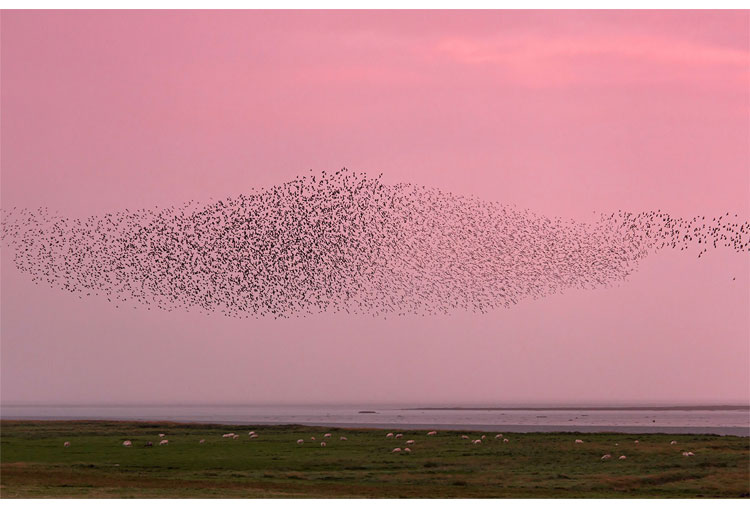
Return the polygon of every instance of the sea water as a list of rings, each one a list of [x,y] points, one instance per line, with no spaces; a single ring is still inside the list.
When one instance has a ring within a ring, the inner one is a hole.
[[[525,408],[521,407],[491,408],[415,408],[411,406],[369,405],[231,405],[211,404],[179,405],[175,404],[113,405],[20,405],[2,404],[0,408],[0,419],[78,420],[129,420],[271,425],[292,424],[356,428],[360,427],[402,429],[442,429],[519,432],[547,432],[551,431],[592,432],[612,431],[630,433],[707,433],[725,435],[750,436],[750,407],[692,407],[679,409],[660,407]]]

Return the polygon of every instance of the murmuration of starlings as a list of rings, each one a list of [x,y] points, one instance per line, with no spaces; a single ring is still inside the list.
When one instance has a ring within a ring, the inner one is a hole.
[[[676,218],[660,210],[634,214],[622,211],[600,216],[592,223],[549,218],[526,210],[412,184],[383,184],[380,178],[343,169],[334,173],[307,174],[280,185],[205,204],[192,201],[180,206],[109,213],[80,220],[57,216],[44,207],[33,211],[15,208],[2,213],[2,242],[12,248],[15,266],[38,284],[46,284],[78,295],[106,297],[113,304],[171,311],[219,312],[237,318],[270,316],[278,318],[325,312],[377,315],[431,315],[465,311],[483,313],[571,289],[607,287],[625,280],[648,254],[666,248],[697,251],[700,258],[710,249],[728,248],[745,253],[750,250],[750,224],[736,216]]]

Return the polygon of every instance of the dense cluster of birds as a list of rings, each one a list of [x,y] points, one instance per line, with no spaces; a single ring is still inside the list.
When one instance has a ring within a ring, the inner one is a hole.
[[[663,248],[697,248],[699,258],[710,248],[728,247],[740,252],[750,252],[750,224],[733,217],[677,219],[662,211],[603,215],[593,223],[553,219],[509,206],[410,184],[385,185],[380,179],[343,169],[332,174],[306,175],[274,187],[204,205],[192,201],[182,206],[117,212],[78,220],[53,215],[45,208],[34,211],[15,209],[3,213],[2,231],[4,243],[13,247],[15,266],[36,281],[84,296],[100,295],[115,303],[167,310],[195,309],[238,317],[276,316],[281,317],[327,311],[375,315],[396,314],[441,314],[459,310],[483,312],[570,289],[603,287],[624,280],[647,254]]]

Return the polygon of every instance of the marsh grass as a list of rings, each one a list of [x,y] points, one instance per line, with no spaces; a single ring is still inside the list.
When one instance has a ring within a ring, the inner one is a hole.
[[[459,438],[465,431],[439,431],[437,436],[426,437],[426,430],[401,430],[403,440],[385,439],[386,430],[293,426],[237,426],[148,422],[65,421],[2,421],[0,428],[0,498],[52,497],[57,498],[221,498],[225,497],[304,498],[398,498],[503,497],[566,498],[570,497],[609,498],[750,497],[750,438],[706,435],[541,433],[507,434],[508,444],[489,436],[480,446]],[[389,452],[409,439],[416,440],[411,454]],[[158,433],[166,433],[170,445],[158,446]],[[239,440],[221,438],[221,434],[232,431],[241,435]],[[319,446],[325,432],[334,433],[324,449]],[[694,451],[695,457],[682,457],[682,450]],[[249,430],[258,431],[260,438],[249,439]],[[132,449],[121,446],[127,438],[133,442]],[[602,454],[612,454],[613,460],[601,461]],[[295,442],[302,437],[307,442],[300,446]],[[574,444],[575,438],[582,438],[585,444]],[[71,441],[71,447],[63,448],[63,441]],[[155,447],[143,447],[149,439]],[[616,459],[622,453],[627,460]]]

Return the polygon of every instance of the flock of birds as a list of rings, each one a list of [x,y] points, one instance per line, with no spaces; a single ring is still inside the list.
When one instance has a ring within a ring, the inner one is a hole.
[[[117,306],[125,304],[168,311],[193,310],[244,318],[265,316],[282,317],[328,311],[375,315],[396,314],[447,314],[460,309],[480,313],[513,305],[526,298],[539,298],[573,288],[606,287],[625,279],[649,253],[665,248],[697,249],[699,258],[711,248],[727,247],[739,252],[750,252],[750,223],[735,216],[675,218],[660,210],[636,214],[621,212],[602,216],[593,223],[547,218],[530,211],[411,184],[386,185],[376,178],[344,169],[331,174],[307,175],[274,187],[204,205],[192,201],[182,206],[115,212],[80,220],[52,215],[47,208],[32,211],[14,208],[2,214],[2,238],[13,249],[15,266],[35,281],[83,296],[103,296]]]
[[[467,435],[461,435],[460,439],[471,440],[471,444],[483,444],[487,439],[486,435],[473,439]],[[411,453],[412,451],[410,447],[395,447],[390,453]],[[405,437],[402,433],[396,433],[390,432],[386,434],[386,439],[401,439]],[[333,437],[332,433],[325,433],[323,436],[319,445],[324,448],[327,447],[326,439],[330,439]],[[236,440],[241,437],[238,433],[231,432],[223,434],[221,438],[229,438]],[[502,433],[495,434],[495,439],[505,444],[509,443],[509,439],[504,437]],[[158,445],[168,445],[169,440],[164,438],[166,434],[160,433],[159,436],[162,439]],[[683,457],[689,457],[696,456],[692,451],[682,451]],[[124,440],[122,444],[125,447],[133,447],[132,440]],[[417,442],[413,439],[405,440],[405,445],[414,446]],[[254,431],[248,433],[250,439],[255,439],[260,436]],[[612,458],[612,454],[606,454],[601,457],[601,461],[606,461]],[[579,439],[574,440],[574,445],[584,444],[584,440]],[[147,441],[143,447],[153,447],[153,441]],[[426,436],[436,436],[438,431],[429,431]],[[298,439],[295,444],[302,445],[305,443],[305,439]],[[67,448],[71,446],[70,441],[65,441],[63,445]],[[627,459],[627,455],[621,454],[618,459],[623,460]],[[309,440],[316,443],[316,436],[311,436]],[[348,437],[340,436],[340,441],[347,441]],[[198,444],[205,444],[206,440],[201,438]],[[672,440],[669,445],[676,445],[678,441]],[[633,441],[636,446],[640,443],[638,439]],[[614,444],[619,447],[619,442]]]

